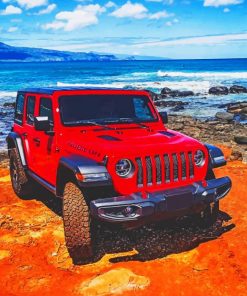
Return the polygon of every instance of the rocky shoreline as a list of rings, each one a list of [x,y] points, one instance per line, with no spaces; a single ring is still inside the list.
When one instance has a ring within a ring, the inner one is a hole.
[[[240,160],[247,164],[247,124],[243,124],[247,122],[247,101],[235,102],[217,105],[218,110],[222,108],[222,112],[217,112],[213,118],[205,120],[198,119],[191,116],[186,116],[182,114],[176,114],[176,112],[184,110],[190,105],[190,101],[182,101],[178,98],[190,97],[200,95],[188,90],[189,91],[173,90],[166,87],[161,90],[160,94],[150,92],[155,105],[159,108],[167,110],[169,115],[169,122],[168,127],[190,136],[204,142],[217,144],[221,144],[230,148],[232,152],[230,159],[233,160]],[[247,88],[238,85],[234,85],[228,88],[221,86],[216,86],[209,89],[208,93],[217,96],[217,95],[240,94],[247,94]],[[3,105],[3,109],[0,110],[0,117],[2,122],[6,122],[9,127],[9,130],[12,124],[15,102],[5,102]],[[8,157],[6,149],[0,147],[0,167],[8,167]],[[3,129],[0,133],[1,138],[0,145],[2,147],[4,139],[8,133],[8,129]]]
[[[169,119],[168,128],[175,130],[197,139],[203,142],[223,145],[231,149],[231,155],[229,160],[239,160],[246,164],[247,164],[247,125],[240,124],[240,123],[224,121],[216,119],[209,121],[202,121],[189,116],[173,115],[169,115]],[[0,167],[8,167],[8,156],[6,150],[0,150]]]
[[[247,89],[243,86],[238,85],[234,85],[229,88],[221,86],[211,87],[208,92],[203,94],[199,93],[195,93],[189,90],[185,91],[177,90],[173,90],[166,87],[161,90],[160,94],[155,93],[151,91],[153,101],[157,107],[164,108],[168,108],[172,112],[176,112],[184,110],[190,105],[191,101],[182,101],[177,99],[188,98],[202,96],[201,99],[207,100],[207,95],[220,96],[225,96],[229,94],[247,94]],[[225,111],[220,111],[215,114],[215,118],[225,121],[247,122],[247,101],[242,101],[240,102],[233,102],[222,104],[214,105],[219,109],[225,109]]]
[[[189,116],[171,115],[170,114],[169,119],[168,127],[175,130],[197,139],[203,142],[223,145],[227,147],[231,148],[231,157],[227,160],[239,160],[246,164],[247,164],[247,125],[243,125],[239,123],[233,122],[223,122],[217,119],[210,121],[202,121]]]

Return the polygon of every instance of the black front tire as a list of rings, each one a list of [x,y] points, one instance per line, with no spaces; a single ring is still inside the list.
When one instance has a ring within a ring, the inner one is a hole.
[[[17,196],[21,198],[25,198],[30,194],[32,193],[34,187],[34,183],[35,182],[30,179],[29,179],[22,165],[22,163],[18,152],[16,148],[12,148],[10,152],[10,173],[11,181],[13,189]]]
[[[207,205],[205,209],[199,213],[199,226],[206,228],[212,226],[217,220],[219,212],[219,201],[212,203]]]
[[[65,186],[64,190],[63,199],[63,214],[64,228],[66,244],[68,251],[72,259],[74,264],[78,264],[85,263],[89,262],[93,254],[92,242],[91,237],[91,219],[89,209],[82,192],[80,188],[72,182],[68,182]]]
[[[201,211],[198,215],[198,225],[201,227],[206,228],[212,226],[217,220],[219,213],[219,201],[215,202],[214,202],[207,205],[206,208]],[[206,180],[210,180],[215,179],[215,175],[212,169],[209,169],[206,176]]]

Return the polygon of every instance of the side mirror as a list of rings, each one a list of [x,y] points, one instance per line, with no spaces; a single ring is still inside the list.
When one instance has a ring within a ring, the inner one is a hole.
[[[162,121],[164,124],[168,123],[168,116],[167,112],[163,111],[161,112],[159,112],[160,118],[161,116]]]
[[[49,120],[47,116],[36,116],[38,117],[34,117],[34,126],[37,131],[45,131],[45,132],[50,130],[50,124]]]

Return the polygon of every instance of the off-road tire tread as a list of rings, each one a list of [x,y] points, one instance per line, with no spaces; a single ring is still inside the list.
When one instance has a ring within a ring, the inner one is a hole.
[[[65,186],[64,190],[63,199],[63,215],[65,238],[67,247],[70,255],[72,259],[75,264],[88,260],[92,255],[91,225],[91,221],[90,216],[89,209],[86,202],[82,192],[78,186],[71,182],[68,182]]]
[[[22,198],[22,197],[26,197],[27,195],[31,193],[32,189],[32,181],[28,178],[22,165],[22,164],[17,148],[12,148],[10,152],[10,171],[11,173],[12,162],[14,162],[15,163],[18,176],[18,185],[17,189],[13,184],[13,189],[18,196]]]
[[[202,212],[196,215],[197,223],[201,228],[207,228],[213,225],[217,220],[219,212],[219,201],[216,202],[211,204],[211,206],[209,203],[206,207]],[[215,179],[215,175],[212,169],[209,169],[206,176],[206,180],[211,180]]]

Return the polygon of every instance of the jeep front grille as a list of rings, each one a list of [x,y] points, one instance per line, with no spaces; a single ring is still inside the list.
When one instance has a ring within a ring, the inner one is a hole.
[[[177,153],[158,155],[141,157],[136,157],[137,177],[137,185],[140,187],[145,185],[149,186],[157,184],[166,183],[178,182],[180,180],[191,180],[194,176],[194,168],[192,152],[183,152]]]

